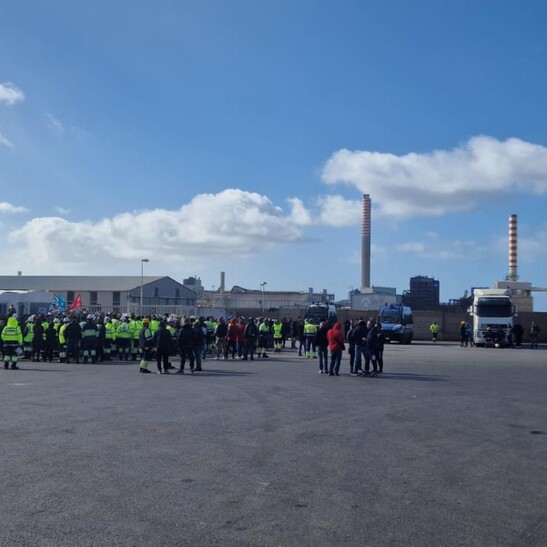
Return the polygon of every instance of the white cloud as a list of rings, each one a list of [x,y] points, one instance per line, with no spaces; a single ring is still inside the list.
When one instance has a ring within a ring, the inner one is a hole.
[[[70,214],[71,210],[72,209],[61,207],[63,206],[58,206],[54,207],[54,209],[57,213],[63,216]]]
[[[3,83],[0,83],[0,103],[4,103],[10,105],[23,101],[25,97],[23,92],[19,89],[11,82],[7,82]]]
[[[384,246],[378,245],[371,243],[371,256],[373,256],[375,260],[384,259],[390,256],[391,251]],[[362,261],[362,254],[361,249],[357,250],[354,250],[350,257],[347,259],[348,263],[353,264],[361,265]]]
[[[304,226],[308,225],[338,227],[344,227],[359,224],[360,220],[361,208],[360,201],[352,200],[348,200],[339,195],[328,195],[315,198],[313,203],[307,208],[300,198],[291,198],[288,200],[292,208],[291,219],[295,224]]]
[[[301,199],[297,198],[289,198],[288,201],[291,206],[291,219],[295,224],[300,225],[308,225],[312,223],[311,213],[307,210]]]
[[[492,252],[492,248],[486,246],[470,240],[463,241],[459,240],[447,241],[441,241],[435,233],[424,241],[403,242],[395,247],[399,251],[405,252],[429,259],[454,260],[473,260],[482,259],[487,253]]]
[[[318,202],[321,208],[319,219],[320,224],[333,227],[341,227],[357,225],[361,222],[361,202],[358,200],[348,200],[338,195],[330,195],[318,198]]]
[[[71,125],[67,126],[58,119],[57,117],[50,113],[45,113],[46,123],[47,126],[51,132],[58,136],[67,135],[74,137],[80,140],[88,139],[91,135],[89,132],[77,126]]]
[[[408,242],[400,244],[395,248],[400,251],[409,252],[419,254],[424,254],[426,250],[426,245],[422,242]]]
[[[235,189],[229,189],[219,193],[198,195],[189,203],[176,210],[159,209],[118,214],[113,219],[103,219],[97,222],[71,222],[59,217],[34,218],[10,234],[10,240],[17,255],[14,260],[18,265],[28,263],[27,257],[32,257],[32,262],[37,265],[88,264],[140,259],[144,256],[165,261],[189,261],[195,259],[206,260],[226,257],[254,255],[271,246],[297,240],[302,236],[300,226],[265,196]]]
[[[321,175],[324,182],[331,185],[342,183],[355,187],[361,192],[370,194],[378,214],[404,218],[416,216],[436,216],[449,212],[470,210],[487,200],[497,200],[514,192],[536,194],[547,193],[547,147],[530,143],[514,138],[502,141],[486,136],[476,136],[462,146],[451,150],[441,150],[426,154],[411,153],[403,156],[377,152],[341,150],[333,154],[324,167]]]
[[[535,231],[528,227],[520,227],[519,231],[517,249],[518,259],[519,263],[532,263],[538,260],[543,260],[547,255],[547,224],[544,224]],[[495,242],[496,249],[501,253],[508,253],[508,241],[507,237],[498,237]],[[543,285],[547,284],[544,280]]]
[[[0,132],[0,146],[4,145],[10,148],[13,148],[13,144]]]
[[[64,126],[56,117],[49,113],[45,114],[47,124],[50,130],[55,133],[61,135],[59,134],[63,134],[65,130]]]
[[[10,203],[6,202],[0,202],[0,214],[4,214],[23,213],[28,212],[28,209],[24,207],[20,206],[16,206]]]

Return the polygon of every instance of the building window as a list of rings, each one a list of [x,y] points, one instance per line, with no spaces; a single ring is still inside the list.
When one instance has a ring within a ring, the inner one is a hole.
[[[118,291],[114,291],[113,294],[112,298],[113,300],[113,306],[120,306],[120,292]]]
[[[92,306],[96,306],[97,304],[98,297],[97,296],[97,291],[90,291],[90,305]]]
[[[73,303],[74,301],[75,295],[74,291],[67,291],[67,304],[69,305]]]
[[[180,290],[181,289],[177,288],[175,290],[175,296],[176,298],[180,298]]]
[[[153,294],[154,297],[159,297],[159,289],[158,287],[154,287]]]

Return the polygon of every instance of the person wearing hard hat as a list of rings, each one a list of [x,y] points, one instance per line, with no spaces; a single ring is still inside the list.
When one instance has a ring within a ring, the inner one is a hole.
[[[27,319],[24,327],[23,334],[23,347],[24,357],[28,359],[31,357],[33,349],[34,331],[34,315],[30,315]]]
[[[159,321],[157,329],[153,335],[153,340],[156,353],[156,357],[158,374],[169,374],[169,362],[170,350],[172,342],[172,337],[170,332],[167,327],[167,321],[165,319]],[[162,363],[163,365],[163,372],[162,369]]]
[[[148,364],[151,357],[152,350],[154,342],[152,333],[150,327],[150,320],[146,317],[142,319],[142,326],[139,333],[139,346],[141,355],[140,366],[140,373],[150,373],[150,370],[148,370]]]
[[[97,351],[98,331],[94,316],[90,314],[84,323],[82,329],[82,350],[83,362],[87,363],[90,358],[93,364],[97,361]]]
[[[131,327],[128,316],[124,316],[122,322],[118,326],[116,330],[116,346],[118,350],[119,354],[119,359],[122,360],[128,361],[130,356],[132,335]]]

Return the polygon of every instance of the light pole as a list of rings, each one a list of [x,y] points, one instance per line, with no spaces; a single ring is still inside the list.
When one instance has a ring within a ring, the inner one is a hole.
[[[262,292],[261,308],[261,312],[263,315],[264,309],[264,302],[265,286],[267,283],[268,282],[263,282],[260,284]]]
[[[148,263],[149,259],[145,258],[141,260],[141,275],[140,296],[140,305],[139,314],[142,315],[143,301],[143,295],[144,275],[144,262]]]

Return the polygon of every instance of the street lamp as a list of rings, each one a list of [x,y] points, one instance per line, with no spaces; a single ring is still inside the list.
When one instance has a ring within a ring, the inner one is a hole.
[[[264,303],[265,285],[268,283],[266,282],[262,282],[260,285],[262,291],[261,310],[262,314],[264,311]]]
[[[145,258],[141,260],[141,276],[140,297],[140,315],[142,315],[143,301],[143,295],[144,275],[144,262],[148,263],[149,259]]]

